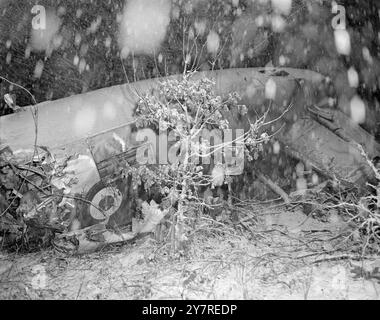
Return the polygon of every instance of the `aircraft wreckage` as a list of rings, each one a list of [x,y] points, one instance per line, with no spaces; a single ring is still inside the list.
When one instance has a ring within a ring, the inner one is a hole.
[[[93,225],[104,224],[104,212],[108,220],[119,226],[132,223],[132,210],[130,206],[128,185],[115,176],[115,168],[126,161],[133,163],[137,147],[142,144],[136,140],[136,133],[133,128],[135,107],[140,95],[147,93],[154,93],[160,79],[150,79],[102,89],[54,101],[50,101],[27,107],[22,112],[0,117],[0,154],[6,154],[27,171],[32,158],[36,156],[34,145],[40,146],[39,150],[46,152],[55,159],[67,159],[61,175],[56,175],[51,183],[63,191],[62,199],[71,195],[82,194],[88,203],[78,207],[74,215],[78,224],[75,229],[89,228]],[[226,115],[232,128],[244,128],[249,124],[248,119],[254,119],[268,110],[266,121],[276,120],[266,129],[272,133],[276,132],[275,138],[282,146],[281,150],[288,155],[304,162],[316,172],[331,179],[361,187],[374,178],[367,160],[380,157],[380,146],[372,135],[363,129],[348,116],[336,108],[334,100],[328,96],[332,85],[323,75],[312,71],[288,68],[244,68],[193,73],[192,78],[208,77],[215,81],[215,92],[222,97],[231,92],[237,92],[248,109],[246,118],[232,112]],[[44,202],[40,199],[34,202],[23,215],[37,215]],[[128,239],[130,235],[118,237],[114,234],[106,235],[103,230],[103,241],[112,242]],[[275,89],[275,94],[269,103],[266,93],[268,80]],[[106,208],[101,208],[104,197],[112,197],[112,205]],[[68,175],[77,181],[67,189]],[[28,180],[36,173],[30,172]],[[23,194],[15,194],[22,200]],[[74,218],[71,213],[70,220]],[[286,110],[289,105],[293,106]]]

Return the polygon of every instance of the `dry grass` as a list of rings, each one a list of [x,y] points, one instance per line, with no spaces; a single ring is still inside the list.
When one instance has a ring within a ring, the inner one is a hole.
[[[190,234],[184,254],[173,256],[168,242],[155,240],[152,236],[144,237],[129,245],[113,245],[102,251],[86,256],[58,256],[54,251],[46,251],[36,254],[18,256],[10,262],[11,268],[0,276],[1,297],[9,299],[19,298],[24,299],[186,299],[273,299],[293,298],[297,299],[320,298],[322,293],[318,291],[321,285],[331,298],[377,298],[370,280],[355,282],[350,275],[350,261],[361,260],[360,255],[349,254],[346,247],[342,246],[345,234],[337,234],[331,224],[319,222],[311,218],[302,224],[306,216],[298,211],[290,212],[279,206],[259,204],[250,203],[248,208],[239,215],[240,221],[244,220],[245,224],[216,221],[205,216],[198,220],[196,231]],[[33,287],[34,280],[40,276],[36,270],[42,270],[46,276],[46,287]],[[336,277],[341,276],[342,272],[346,276],[348,290],[333,286]]]

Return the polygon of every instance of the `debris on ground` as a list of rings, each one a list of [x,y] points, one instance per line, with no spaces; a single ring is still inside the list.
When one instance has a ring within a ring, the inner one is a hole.
[[[75,179],[64,180],[66,163],[73,157],[58,160],[44,147],[37,147],[33,158],[27,160],[21,155],[14,155],[9,148],[3,148],[0,152],[0,179],[2,184],[0,200],[1,202],[0,229],[2,236],[2,249],[12,248],[28,251],[48,246],[55,233],[61,233],[67,231],[75,214],[75,197],[69,194],[71,185],[75,183]],[[60,179],[60,184],[55,183],[55,179]]]
[[[115,244],[95,253],[80,256],[60,255],[51,250],[24,255],[0,256],[0,297],[6,299],[50,299],[222,299],[378,299],[380,290],[378,275],[379,260],[377,255],[361,255],[350,250],[351,242],[342,228],[342,222],[321,221],[302,212],[302,206],[295,207],[292,211],[284,210],[283,205],[247,202],[239,205],[244,209],[238,219],[245,224],[246,228],[239,224],[234,227],[227,223],[221,223],[206,216],[202,217],[186,252],[186,256],[172,256],[168,245],[149,236],[137,239],[124,246]],[[338,229],[343,231],[336,235]]]

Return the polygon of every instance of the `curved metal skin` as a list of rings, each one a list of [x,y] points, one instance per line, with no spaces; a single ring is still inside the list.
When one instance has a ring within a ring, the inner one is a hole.
[[[5,116],[0,118],[0,145],[8,145],[15,154],[32,153],[33,149],[35,136],[37,131],[37,144],[48,147],[58,156],[79,153],[87,162],[80,172],[75,172],[79,182],[74,188],[72,192],[79,192],[90,189],[100,178],[94,159],[87,140],[95,136],[99,136],[98,145],[103,145],[106,150],[108,144],[117,144],[112,136],[115,131],[120,130],[119,137],[124,140],[125,146],[128,149],[136,144],[130,125],[134,122],[133,114],[136,103],[142,94],[154,91],[162,77],[102,89],[58,100],[44,102],[37,105],[38,119],[36,124],[33,118],[32,107],[24,107],[25,111]],[[215,93],[222,96],[234,91],[239,93],[243,101],[249,108],[253,116],[264,111],[263,107],[265,100],[265,84],[271,77],[278,87],[274,105],[282,106],[284,102],[289,103],[299,80],[303,80],[316,86],[322,82],[324,78],[321,74],[312,71],[287,68],[247,68],[245,69],[231,69],[194,73],[193,78],[208,77],[215,80]],[[235,126],[239,126],[235,118],[230,120]],[[175,75],[168,78],[178,78],[182,75]],[[104,143],[100,140],[104,138]]]
[[[133,112],[140,95],[153,90],[162,78],[155,78],[106,88],[53,101],[49,101],[38,104],[38,144],[53,148],[60,147],[71,144],[104,131],[121,126],[133,121]],[[257,100],[263,100],[262,91],[265,87],[266,82],[270,77],[275,81],[279,89],[275,101],[280,102],[290,94],[289,89],[295,85],[294,81],[303,79],[316,84],[324,80],[324,76],[312,71],[287,68],[247,68],[245,69],[231,69],[194,73],[193,78],[208,77],[215,80],[216,84],[215,89],[216,94],[223,96],[233,91],[239,92],[242,97],[252,101]],[[34,144],[35,128],[33,117],[30,111],[30,107],[25,107],[23,112],[0,117],[0,135],[2,144],[7,144],[14,150],[31,148]],[[169,78],[178,78],[182,75],[167,77]]]

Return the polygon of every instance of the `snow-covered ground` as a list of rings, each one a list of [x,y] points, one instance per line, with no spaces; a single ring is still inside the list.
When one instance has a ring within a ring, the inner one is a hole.
[[[148,236],[132,243],[106,249],[100,252],[85,256],[63,256],[51,251],[25,255],[0,255],[0,298],[5,299],[205,299],[332,299],[336,300],[359,299],[380,299],[380,276],[379,272],[380,260],[375,258],[363,260],[340,251],[333,247],[340,244],[345,237],[340,237],[334,242],[328,240],[336,229],[341,227],[341,221],[334,219],[324,223],[308,218],[300,211],[290,212],[278,210],[274,213],[261,215],[261,223],[254,226],[248,221],[244,222],[249,231],[235,230],[217,223],[208,225],[207,229],[198,229],[185,257],[170,258],[168,245],[157,242]]]

